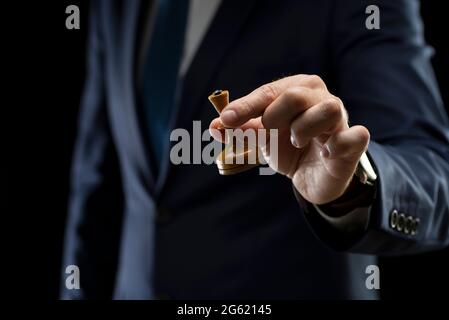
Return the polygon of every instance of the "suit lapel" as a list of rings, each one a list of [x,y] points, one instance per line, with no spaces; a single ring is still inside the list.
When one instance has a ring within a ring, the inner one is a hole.
[[[174,112],[170,130],[178,127],[183,128],[190,128],[195,111],[202,105],[202,101],[208,96],[213,89],[210,87],[211,81],[218,70],[222,61],[231,48],[246,20],[256,0],[234,1],[228,1],[222,0],[221,4],[204,37],[193,59],[181,84],[182,91],[180,94],[176,109]],[[159,178],[157,182],[156,191],[159,195],[163,190],[171,166],[169,162],[169,151],[162,164]]]
[[[173,113],[170,130],[176,127],[187,127],[193,116],[195,109],[202,105],[201,101],[209,94],[211,81],[219,68],[221,63],[237,38],[256,0],[236,1],[227,1],[223,0],[209,28],[192,61],[182,82],[182,91],[179,97],[180,101]],[[127,36],[135,36],[135,42],[133,54],[134,59],[133,70],[134,75],[136,100],[139,106],[136,111],[139,119],[144,119],[141,115],[141,93],[142,76],[141,72],[143,60],[151,33],[152,23],[151,16],[154,12],[154,1],[144,1],[134,0],[133,10],[140,10],[130,14],[138,20],[131,23],[135,26],[129,29]],[[163,191],[170,167],[169,150],[164,155],[157,181],[153,186],[156,195]],[[143,130],[144,126],[140,123],[140,131],[148,156],[149,148],[149,142]],[[147,156],[149,165],[151,158]],[[154,183],[154,175],[152,177]]]
[[[145,59],[150,41],[154,20],[154,16],[156,13],[156,9],[157,3],[153,0],[148,0],[142,1],[138,0],[139,4],[138,3],[139,11],[137,25],[135,32],[136,43],[134,47],[134,72],[136,83],[136,89],[140,95],[142,89],[143,83],[143,74]]]
[[[204,37],[194,57],[180,86],[182,89],[172,119],[170,130],[177,128],[190,128],[192,119],[196,110],[202,105],[202,101],[208,96],[213,89],[210,87],[211,81],[218,70],[222,61],[231,48],[246,20],[256,0],[234,1],[228,1],[222,0],[221,4]],[[159,195],[163,190],[171,166],[169,160],[169,150],[162,164],[159,178],[157,182],[156,191]]]
[[[223,0],[214,19],[211,24],[183,80],[183,88],[182,101],[188,103],[188,108],[184,107],[179,111],[177,124],[182,127],[188,124],[192,119],[195,109],[202,105],[202,101],[216,88],[211,88],[212,79],[219,69],[221,64],[237,38],[256,0],[234,1],[229,1]]]
[[[138,164],[143,175],[144,182],[148,187],[150,192],[155,195],[155,179],[151,167],[151,159],[148,152],[148,140],[142,129],[144,128],[142,113],[140,106],[141,103],[139,91],[139,81],[136,80],[137,63],[141,46],[145,30],[142,26],[146,24],[146,18],[151,11],[152,1],[128,0],[122,6],[122,12],[116,12],[117,16],[121,16],[121,24],[116,26],[121,29],[117,32],[119,44],[115,46],[120,53],[119,58],[119,68],[122,68],[123,84],[125,106],[129,108],[127,119],[132,122],[128,128],[130,137],[130,143],[134,144],[134,149],[138,160]]]

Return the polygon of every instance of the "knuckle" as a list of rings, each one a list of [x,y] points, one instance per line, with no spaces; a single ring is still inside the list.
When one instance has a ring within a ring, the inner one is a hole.
[[[311,88],[324,87],[325,87],[325,84],[323,80],[317,75],[308,75],[306,81],[309,87],[310,86]]]
[[[340,98],[336,96],[331,94],[331,96],[330,100],[333,100],[340,105],[343,106],[343,102]]]
[[[250,102],[245,99],[241,101],[241,107],[242,115],[249,115],[254,113],[255,111],[255,107]]]
[[[362,145],[365,145],[370,139],[370,135],[369,131],[365,128],[364,127],[360,127],[358,131],[357,129],[357,138],[358,142]]]
[[[336,119],[340,119],[343,115],[341,106],[338,100],[332,98],[323,103],[322,110],[323,117],[328,118]]]
[[[287,101],[291,106],[298,107],[303,104],[304,96],[303,98],[304,92],[303,88],[297,87],[293,87],[295,88],[290,88],[286,90],[284,94]]]
[[[276,98],[277,94],[277,90],[276,90],[274,85],[272,84],[266,84],[260,87],[260,91],[264,99],[270,103],[274,101]]]
[[[342,109],[343,117],[344,121],[347,123],[349,122],[349,118],[347,110],[343,107]]]
[[[345,122],[348,122],[349,118],[347,111],[344,106],[344,104],[342,100],[339,97],[332,95],[332,97],[331,99],[335,100],[336,104],[337,102],[339,106],[342,114],[342,118],[343,118]]]

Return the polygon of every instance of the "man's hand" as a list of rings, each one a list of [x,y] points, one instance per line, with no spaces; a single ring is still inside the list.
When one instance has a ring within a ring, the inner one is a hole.
[[[274,170],[291,178],[295,187],[304,198],[315,204],[324,204],[336,199],[344,193],[350,183],[360,157],[367,148],[370,137],[369,132],[364,126],[357,126],[349,127],[346,111],[341,100],[329,93],[325,84],[318,76],[310,75],[296,75],[267,84],[255,90],[246,96],[231,102],[222,112],[220,117],[213,120],[210,125],[211,129],[223,130],[222,127],[249,129],[278,129],[278,161],[274,164],[269,155],[269,148],[263,148],[265,158]],[[218,136],[211,131],[215,139],[222,140],[223,135]]]

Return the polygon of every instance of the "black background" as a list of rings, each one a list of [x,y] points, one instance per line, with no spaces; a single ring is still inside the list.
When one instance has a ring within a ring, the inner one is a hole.
[[[4,233],[7,237],[6,245],[13,253],[8,263],[14,271],[10,277],[14,289],[9,292],[10,296],[38,299],[57,299],[61,265],[62,243],[67,207],[69,184],[69,171],[77,121],[77,115],[84,77],[85,63],[85,41],[87,29],[88,1],[44,1],[25,4],[14,4],[14,8],[4,9],[2,13],[6,26],[2,28],[7,34],[5,50],[12,55],[5,60],[8,74],[6,95],[13,95],[6,106],[7,112],[13,111],[16,120],[6,124],[9,129],[5,136],[10,148],[6,158],[10,161],[5,170],[7,181],[7,207],[5,216],[17,220],[16,224],[2,223]],[[448,250],[422,255],[381,259],[381,292],[383,298],[432,298],[447,290],[449,279]],[[433,63],[444,99],[449,107],[449,51],[445,44],[449,28],[443,1],[423,0],[422,11],[426,27],[426,40],[437,50]],[[70,4],[79,5],[81,12],[81,30],[66,30],[65,25],[65,7]]]

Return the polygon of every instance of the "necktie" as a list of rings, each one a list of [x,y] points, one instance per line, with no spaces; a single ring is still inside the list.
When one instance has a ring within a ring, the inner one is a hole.
[[[188,0],[159,0],[150,43],[144,67],[144,80],[143,84],[144,94],[143,100],[144,114],[146,118],[152,157],[154,161],[155,169],[159,168],[165,150],[169,145],[169,123],[171,112],[174,106],[177,86],[178,82],[178,73],[183,50],[184,37],[187,19],[188,9]]]

